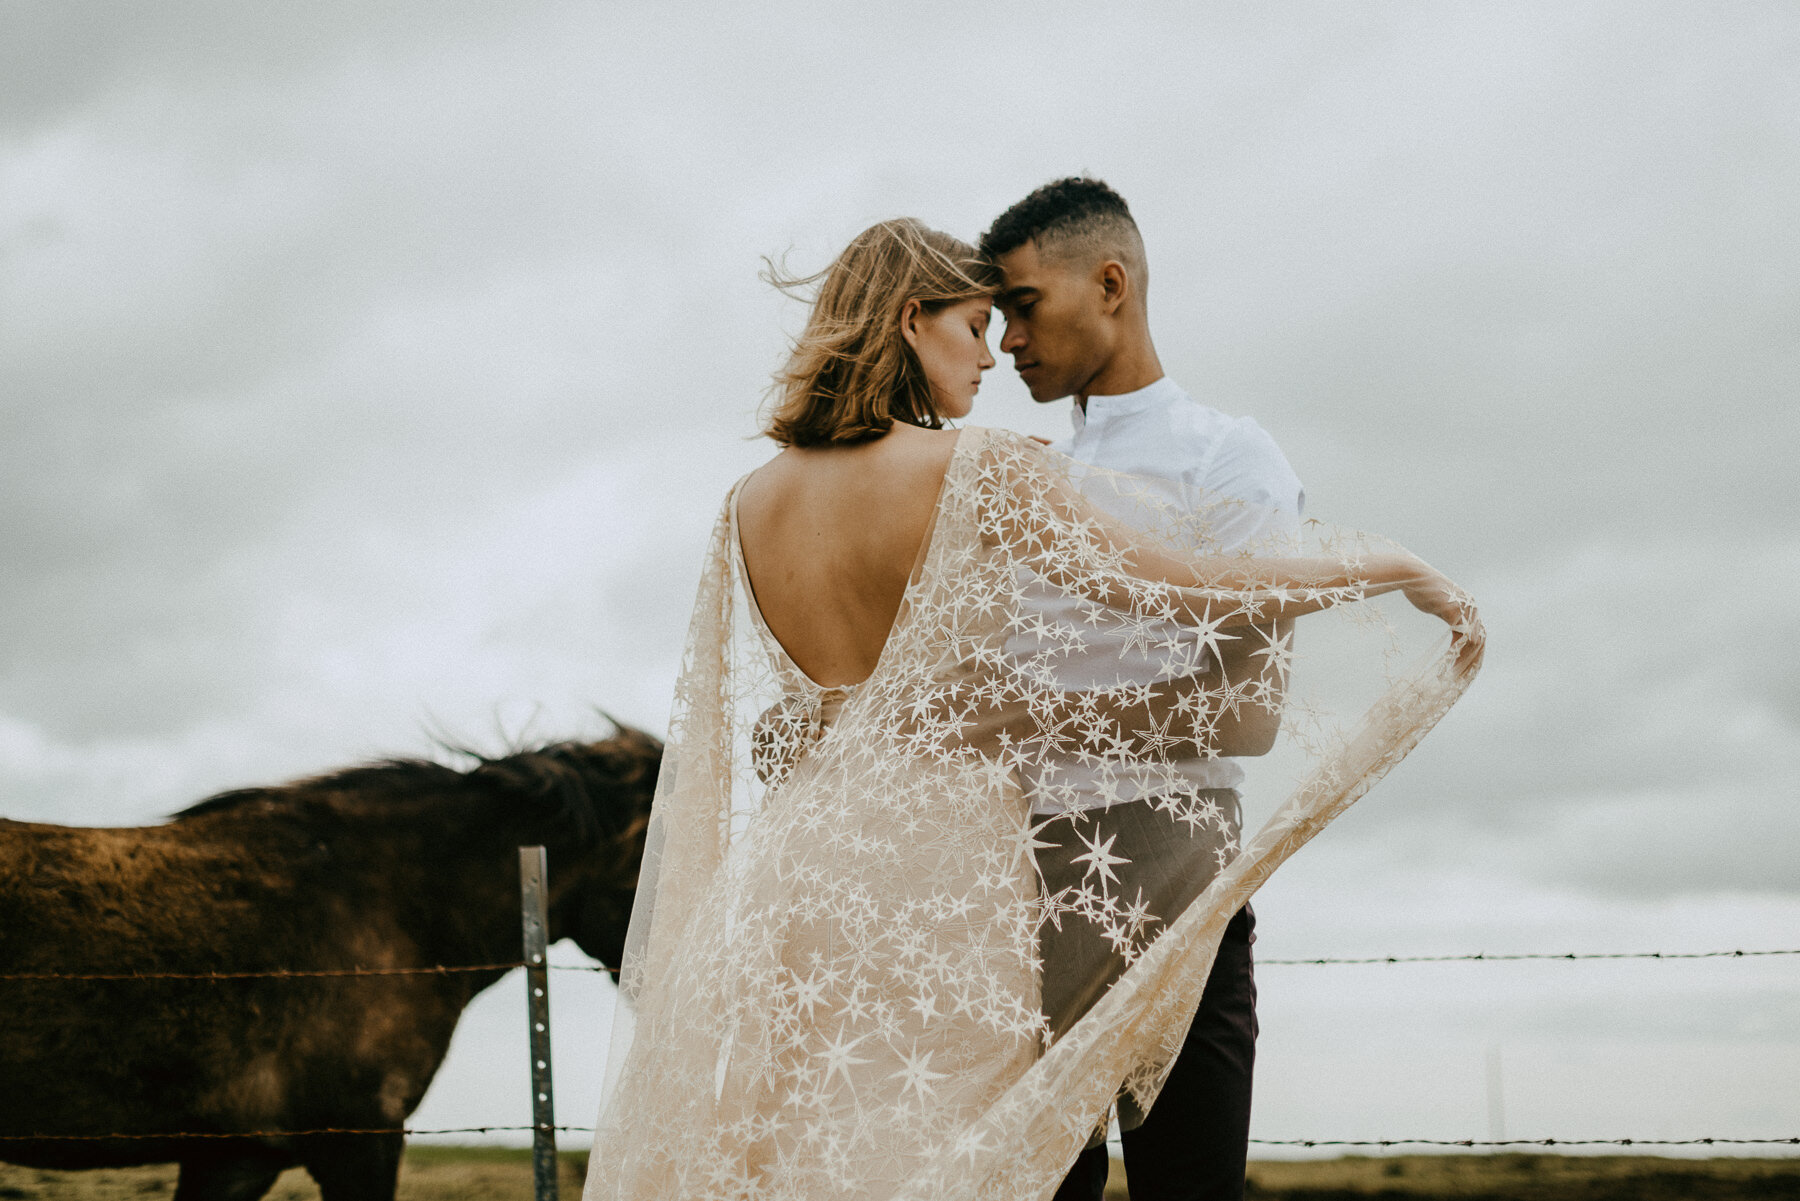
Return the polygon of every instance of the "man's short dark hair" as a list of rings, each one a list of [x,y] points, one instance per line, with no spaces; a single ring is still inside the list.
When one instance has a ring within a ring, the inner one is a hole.
[[[1041,243],[1055,239],[1054,235],[1093,223],[1095,218],[1129,223],[1135,228],[1126,201],[1103,181],[1083,176],[1076,176],[1057,180],[1039,187],[1000,215],[980,238],[980,250],[990,258],[996,258],[1035,238]]]
[[[1141,289],[1147,283],[1145,258],[1141,236],[1124,199],[1103,181],[1077,175],[1043,185],[1002,213],[981,237],[979,249],[988,259],[997,259],[1032,240],[1047,257],[1066,259],[1112,257],[1124,263]]]

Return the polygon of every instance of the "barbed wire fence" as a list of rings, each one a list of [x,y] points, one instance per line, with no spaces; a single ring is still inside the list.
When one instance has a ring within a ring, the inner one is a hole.
[[[520,959],[476,964],[184,972],[148,970],[119,972],[0,972],[0,981],[117,981],[186,980],[200,982],[257,979],[311,979],[485,973],[538,967],[551,972],[611,975],[612,969],[600,964],[536,964]],[[1740,959],[1800,955],[1800,948],[1660,952],[1527,952],[1258,959],[1257,966],[1350,966],[1464,962],[1581,961]],[[1528,1146],[1599,1146],[1800,1145],[1800,1137],[1746,1138],[1708,1136],[1683,1139],[1622,1138],[1606,1139],[1544,1138],[1537,1139],[1455,1140],[1412,1138],[1368,1140],[1306,1139],[1250,1139],[1261,1145],[1307,1147],[1384,1147],[1417,1145],[1471,1147]],[[490,1125],[447,1128],[384,1127],[380,1128],[323,1128],[284,1131],[129,1133],[82,1135],[0,1135],[0,1141],[284,1137],[332,1134],[400,1134],[424,1136],[526,1132],[541,1128],[533,1125]],[[592,1127],[556,1125],[550,1128],[561,1133],[592,1133]]]
[[[7,1143],[257,1139],[396,1134],[409,1137],[532,1133],[537,1196],[545,1201],[556,1196],[554,1135],[593,1133],[592,1127],[556,1125],[551,1103],[548,1028],[548,973],[612,973],[605,965],[548,964],[543,908],[544,872],[542,848],[520,848],[524,958],[475,964],[294,969],[180,971],[0,972],[0,982],[97,981],[173,981],[216,982],[259,979],[314,979],[487,973],[526,969],[528,1018],[531,1034],[533,1123],[445,1127],[326,1127],[286,1130],[69,1133],[0,1134],[0,1152]],[[1612,1147],[1627,1148],[1800,1146],[1800,1135],[1760,1138],[1701,1136],[1686,1138],[1517,1138],[1249,1139],[1252,1145],[1309,1149],[1430,1147],[1467,1149]],[[1481,952],[1454,954],[1258,959],[1258,967],[1361,966],[1472,962],[1679,961],[1800,956],[1800,948],[1641,952]]]
[[[311,1137],[330,1135],[384,1135],[399,1134],[411,1137],[550,1131],[557,1133],[593,1134],[595,1128],[560,1124],[546,1127],[533,1125],[495,1125],[433,1128],[409,1127],[324,1127],[301,1130],[222,1132],[169,1132],[141,1133],[0,1135],[0,1142],[70,1141],[75,1142],[192,1139],[217,1140]],[[1800,1145],[1800,1136],[1768,1138],[1719,1137],[1676,1139],[1632,1138],[1594,1139],[1545,1138],[1492,1140],[1407,1138],[1371,1140],[1285,1139],[1249,1138],[1251,1144],[1302,1148],[1435,1146],[1440,1147],[1489,1148],[1521,1146],[1564,1147],[1591,1146],[1647,1147],[1752,1145],[1763,1146]]]
[[[1800,955],[1800,949],[1772,949],[1750,950],[1737,949],[1690,952],[1626,952],[1494,953],[1480,952],[1469,954],[1356,957],[1352,958],[1315,958],[1257,959],[1257,966],[1362,965],[1456,962],[1569,961],[1590,960],[1686,960]]]

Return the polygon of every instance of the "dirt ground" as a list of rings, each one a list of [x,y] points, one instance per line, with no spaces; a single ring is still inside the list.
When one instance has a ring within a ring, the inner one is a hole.
[[[1800,1201],[1800,1158],[1683,1160],[1665,1158],[1538,1155],[1396,1156],[1252,1162],[1247,1197],[1260,1201],[1697,1201]],[[409,1149],[402,1171],[398,1201],[531,1201],[530,1154],[522,1149],[427,1147]],[[0,1164],[0,1201],[146,1201],[173,1196],[176,1174],[172,1165],[63,1174]],[[303,1170],[285,1173],[268,1195],[271,1201],[318,1201],[319,1193]],[[568,1201],[579,1198],[585,1155],[569,1154],[562,1157],[562,1196]],[[1125,1201],[1123,1171],[1116,1162],[1107,1201]]]

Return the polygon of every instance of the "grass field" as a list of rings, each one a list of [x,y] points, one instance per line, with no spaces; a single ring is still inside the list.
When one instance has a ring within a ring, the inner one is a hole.
[[[1333,1160],[1256,1162],[1251,1165],[1248,1197],[1263,1201],[1527,1201],[1750,1201],[1800,1200],[1800,1159],[1739,1159],[1686,1160],[1639,1157],[1530,1155],[1349,1157]],[[420,1146],[409,1149],[400,1178],[399,1201],[531,1201],[530,1153],[521,1149]],[[144,1201],[173,1196],[176,1174],[172,1165],[63,1174],[0,1164],[0,1201]],[[319,1193],[305,1173],[297,1169],[284,1174],[268,1195],[271,1201],[318,1201]],[[579,1198],[585,1155],[562,1156],[562,1195],[568,1201]],[[1123,1174],[1116,1162],[1107,1198],[1124,1198]]]

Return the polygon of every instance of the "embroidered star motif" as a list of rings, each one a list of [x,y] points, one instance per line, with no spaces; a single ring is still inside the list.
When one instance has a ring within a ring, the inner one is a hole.
[[[1085,833],[1077,831],[1087,849],[1087,853],[1073,857],[1072,863],[1089,863],[1083,876],[1092,876],[1097,870],[1103,883],[1113,883],[1118,879],[1111,869],[1116,865],[1129,862],[1129,858],[1111,855],[1111,849],[1117,838],[1117,834],[1109,835],[1102,843],[1099,839],[1097,830],[1093,839],[1089,839]]]

